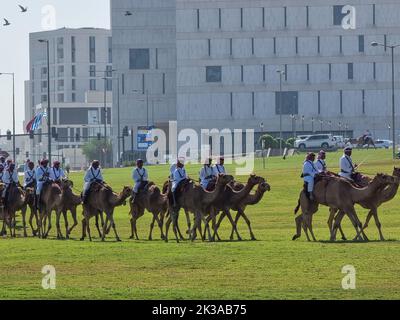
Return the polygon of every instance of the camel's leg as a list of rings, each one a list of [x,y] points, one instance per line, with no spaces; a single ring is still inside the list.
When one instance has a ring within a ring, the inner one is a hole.
[[[56,211],[56,223],[57,235],[57,239],[63,239],[63,236],[61,230],[60,223],[61,213],[60,211]]]
[[[159,213],[157,213],[154,218],[155,218],[156,221],[160,229],[161,235],[161,236],[162,241],[165,237],[163,230],[163,223],[161,219],[159,219]]]
[[[8,221],[8,225],[10,232],[10,237],[12,238],[14,237],[13,232],[12,221],[13,223],[12,215],[11,211],[9,214]]]
[[[12,221],[11,219],[11,224],[13,232],[12,237],[16,238],[16,213],[17,212],[13,211],[11,217]]]
[[[23,222],[24,235],[25,239],[27,237],[26,224],[26,218],[27,206],[23,206],[25,207],[21,209],[22,222]]]
[[[90,223],[88,223],[90,222],[86,223],[86,228],[90,243],[91,242],[92,242],[91,232],[90,227]]]
[[[201,226],[201,219],[198,212],[195,212],[194,215],[195,216],[194,220],[194,224],[192,228],[191,233],[190,240],[194,242],[197,237],[197,233],[196,231],[199,227],[200,224]],[[200,233],[200,237],[202,234],[203,233]]]
[[[317,241],[313,231],[312,222],[313,215],[309,215],[308,218],[308,228],[312,237],[312,238],[314,242]]]
[[[350,209],[349,207],[348,214],[349,218],[352,216],[356,224],[357,228],[356,227],[357,233],[356,239],[359,238],[362,240],[369,241],[369,240],[365,233],[364,233],[362,224],[358,217],[354,208],[355,207],[351,207]]]
[[[208,233],[208,238],[210,242],[215,241],[212,239],[214,239],[211,235],[209,224],[209,222],[208,224],[206,218],[202,213],[201,216],[201,220],[205,225],[205,229],[207,229]],[[213,226],[215,229],[215,218],[214,216],[213,224],[214,222]]]
[[[113,217],[113,212],[109,213],[106,213],[107,217],[107,220],[109,220],[112,228],[114,232],[116,240],[116,241],[120,242],[121,240],[118,235],[115,224]],[[105,231],[106,223],[105,226],[103,229],[103,231]]]
[[[176,226],[177,232],[180,239],[180,240],[184,241],[182,240],[186,240],[185,239],[182,234],[179,227],[179,221],[177,221]]]
[[[129,239],[134,239],[134,227],[133,222],[133,218],[132,216],[130,220],[131,228],[131,235]]]
[[[155,213],[153,213],[153,216],[152,221],[150,225],[150,230],[148,240],[151,241],[152,241],[152,233],[154,228],[155,220]]]
[[[207,226],[212,219],[212,215],[213,215],[211,211],[210,214],[206,219],[205,225]],[[202,232],[202,237],[203,241],[205,240],[206,236],[206,230],[205,228],[203,234]],[[213,236],[214,238],[215,234],[215,232]]]
[[[311,240],[308,233],[308,221],[307,216],[311,214],[303,213],[302,216],[302,220],[301,218],[303,230],[306,236],[307,240],[308,241],[310,242]]]
[[[175,212],[175,210],[174,209],[172,215],[173,231],[175,235],[176,241],[178,243],[179,243],[178,230],[178,225],[179,211]]]
[[[190,214],[187,210],[183,210],[185,211],[186,221],[187,219],[187,224],[188,228],[186,233],[189,234],[190,234],[191,228],[191,223]]]
[[[330,233],[332,233],[333,225],[335,217],[338,211],[337,209],[330,208],[330,214],[327,222]],[[340,231],[342,240],[344,241],[348,240],[347,239],[344,233],[342,228],[341,223],[340,223],[338,227],[339,231]]]
[[[70,235],[71,234],[73,229],[78,225],[77,216],[76,206],[75,208],[71,208],[71,213],[73,220],[73,224],[69,230],[68,231],[68,235]]]
[[[242,239],[239,233],[238,232],[237,227],[234,220],[233,219],[229,211],[230,210],[224,210],[226,215],[228,218],[236,234],[239,241],[243,240]],[[230,239],[233,240],[233,239],[234,238]]]
[[[135,239],[138,240],[139,240],[137,229],[137,219],[134,219],[134,229]]]
[[[381,241],[385,241],[385,239],[382,232],[381,227],[382,227],[378,217],[378,214],[376,209],[377,208],[373,209],[373,215],[375,222],[375,223],[377,227],[379,232],[380,238]]]
[[[296,228],[296,233],[293,237],[292,240],[295,240],[301,237],[301,232],[303,221],[303,215],[301,214],[295,218]]]
[[[69,227],[68,222],[67,211],[65,210],[63,210],[62,213],[64,220],[66,235],[66,239],[69,239]]]
[[[235,223],[237,226],[237,223],[241,216],[242,216],[248,226],[250,235],[252,241],[255,241],[256,239],[256,238],[251,227],[251,223],[249,219],[243,210],[240,209],[237,216],[237,219],[235,219]],[[239,213],[240,211],[240,215]]]
[[[339,211],[339,212],[335,218],[335,222],[331,232],[331,241],[335,241],[336,239],[337,230],[338,230],[340,225],[343,218],[346,213],[348,214],[349,218],[353,225],[356,231],[356,235],[355,240],[360,239],[361,239],[360,231],[359,230],[360,224],[357,223],[356,214],[354,208],[353,209],[349,208],[346,212],[342,211]]]
[[[99,226],[99,214],[96,214],[95,219],[95,225],[97,229],[99,236],[99,238],[102,238],[102,234]],[[104,221],[102,221],[102,228],[104,225]]]
[[[38,220],[37,210],[31,207],[30,210],[30,215],[29,222],[32,232],[33,236],[36,236],[39,230],[38,225],[39,225]],[[37,229],[35,230],[33,226],[33,219],[35,216]]]
[[[51,218],[52,214],[51,210],[47,216],[48,218],[48,228],[46,232],[46,238],[47,238],[52,227]]]
[[[83,241],[84,241],[84,240],[86,236],[86,223],[89,223],[86,220],[86,216],[85,216],[82,221],[82,236],[80,240]]]
[[[168,242],[168,234],[170,225],[172,221],[171,215],[170,215],[166,223],[165,243],[166,242]]]

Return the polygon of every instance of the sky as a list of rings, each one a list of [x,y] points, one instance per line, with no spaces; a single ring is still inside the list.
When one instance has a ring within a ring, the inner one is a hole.
[[[15,72],[16,120],[16,129],[17,133],[23,133],[24,107],[24,81],[29,79],[29,33],[34,32],[43,31],[47,28],[58,29],[58,28],[67,27],[75,28],[80,27],[89,27],[110,28],[110,7],[109,0],[0,0],[0,41],[1,45],[0,54],[0,73]],[[12,77],[4,75],[0,75],[0,126],[1,134],[5,134],[8,129],[12,129]],[[28,8],[27,13],[21,13],[18,4]],[[3,26],[3,18],[8,19],[11,25],[7,27]]]

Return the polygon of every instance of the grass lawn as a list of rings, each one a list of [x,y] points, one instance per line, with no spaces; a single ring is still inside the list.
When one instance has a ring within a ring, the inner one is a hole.
[[[372,241],[365,243],[339,242],[330,244],[327,225],[328,209],[322,206],[314,218],[314,231],[320,242],[308,243],[303,235],[297,242],[290,240],[295,232],[293,211],[303,181],[299,178],[304,155],[299,155],[286,160],[276,158],[267,160],[267,169],[262,169],[262,161],[257,160],[255,173],[266,177],[272,189],[257,206],[249,207],[247,211],[258,241],[248,241],[249,235],[246,224],[240,222],[239,231],[245,240],[240,242],[203,243],[199,241],[176,244],[170,235],[170,244],[159,240],[159,231],[155,227],[154,241],[147,241],[150,219],[149,213],[138,221],[138,230],[141,241],[129,240],[130,230],[128,207],[121,207],[116,210],[116,225],[123,242],[115,243],[112,232],[104,244],[95,236],[93,243],[79,241],[81,233],[81,224],[74,230],[71,241],[59,241],[54,238],[56,231],[53,226],[50,239],[42,240],[34,238],[0,239],[0,299],[382,299],[400,299],[400,293],[400,216],[398,210],[400,202],[398,197],[381,207],[379,211],[385,237],[389,240],[381,243],[373,220],[366,232]],[[372,175],[378,172],[392,173],[393,163],[390,150],[356,151],[352,158],[359,163],[367,158],[360,171]],[[119,192],[124,185],[131,185],[131,169],[113,169],[104,171],[105,179]],[[44,265],[54,265],[57,273],[57,290],[44,290],[41,286],[42,276],[41,270]],[[344,275],[341,271],[344,265],[352,265],[357,269],[356,290],[343,290],[341,285]],[[168,166],[150,167],[150,178],[161,185],[169,173]],[[341,153],[329,153],[327,161],[331,170],[336,170]],[[228,239],[230,231],[229,221],[224,221],[220,235],[224,239]],[[350,239],[354,236],[354,231],[346,217],[344,230]],[[71,177],[79,188],[82,184],[82,174],[73,174]],[[196,177],[200,167],[190,166],[186,169],[192,177]],[[366,210],[356,207],[361,220],[365,220]],[[182,213],[180,223],[182,231],[186,224]],[[96,236],[94,225],[91,233]],[[231,173],[235,168],[227,166]],[[242,182],[246,177],[238,177]],[[18,230],[20,236],[23,230]]]

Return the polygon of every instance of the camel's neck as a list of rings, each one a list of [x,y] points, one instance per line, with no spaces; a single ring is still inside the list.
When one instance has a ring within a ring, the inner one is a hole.
[[[382,202],[386,202],[392,200],[395,196],[397,193],[399,187],[399,183],[395,183],[393,184],[389,184],[389,186],[387,188],[383,189],[381,195],[382,195],[381,200]]]
[[[265,190],[263,190],[260,188],[258,188],[255,193],[254,195],[250,194],[248,196],[248,201],[246,201],[246,204],[250,205],[254,205],[259,203],[263,197],[265,193]]]
[[[366,200],[371,197],[374,196],[378,189],[382,187],[381,183],[375,180],[374,180],[366,187],[361,189],[353,188],[352,189],[352,195],[353,201],[357,203]]]
[[[203,199],[204,204],[208,205],[215,201],[224,190],[226,186],[227,185],[222,184],[217,182],[216,186],[214,191],[210,192],[206,192],[206,194],[204,198]]]
[[[111,197],[109,199],[110,204],[114,207],[121,206],[124,202],[129,196],[124,195],[122,192],[119,194],[117,194],[113,192]]]
[[[242,199],[250,194],[250,193],[254,186],[255,185],[251,183],[247,183],[242,189],[236,192],[234,192],[234,196],[231,198],[234,198],[236,200]]]

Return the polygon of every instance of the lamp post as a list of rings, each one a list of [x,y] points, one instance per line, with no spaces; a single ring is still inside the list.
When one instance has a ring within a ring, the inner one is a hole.
[[[52,135],[51,126],[51,108],[50,87],[50,61],[49,44],[49,40],[39,39],[41,40],[37,40],[41,43],[46,43],[47,55],[47,113],[48,133],[48,158],[50,162],[51,160],[51,133]]]
[[[391,126],[389,123],[387,127],[388,127],[388,140],[390,140],[391,132]]]
[[[13,107],[12,105],[13,113],[13,157],[14,163],[16,160],[16,153],[15,132],[15,73],[0,73],[0,75],[5,75],[12,76],[13,98]]]
[[[332,121],[328,121],[328,123],[330,127],[330,133],[333,134],[332,125]]]
[[[312,133],[314,133],[314,122],[315,120],[313,116],[311,120],[312,126]]]
[[[323,125],[324,121],[321,119],[319,120],[320,126],[320,130],[322,134],[323,129]]]
[[[343,134],[342,133],[341,131],[342,127],[342,123],[340,122],[338,123],[339,131],[339,135]]]
[[[280,150],[280,154],[282,154],[282,79],[285,74],[285,71],[281,70],[277,70],[277,72],[279,75],[279,97],[279,125],[280,139],[279,146]]]
[[[381,44],[377,42],[373,42],[372,41],[371,46],[375,47],[379,46],[383,46],[385,48],[390,48],[391,50],[391,56],[392,76],[392,129],[393,149],[392,147],[393,155],[393,159],[396,159],[396,145],[395,114],[395,73],[394,54],[394,50],[398,47],[400,46],[400,45],[391,45]]]
[[[304,114],[301,118],[302,122],[302,130],[304,134],[305,128],[305,118]]]

